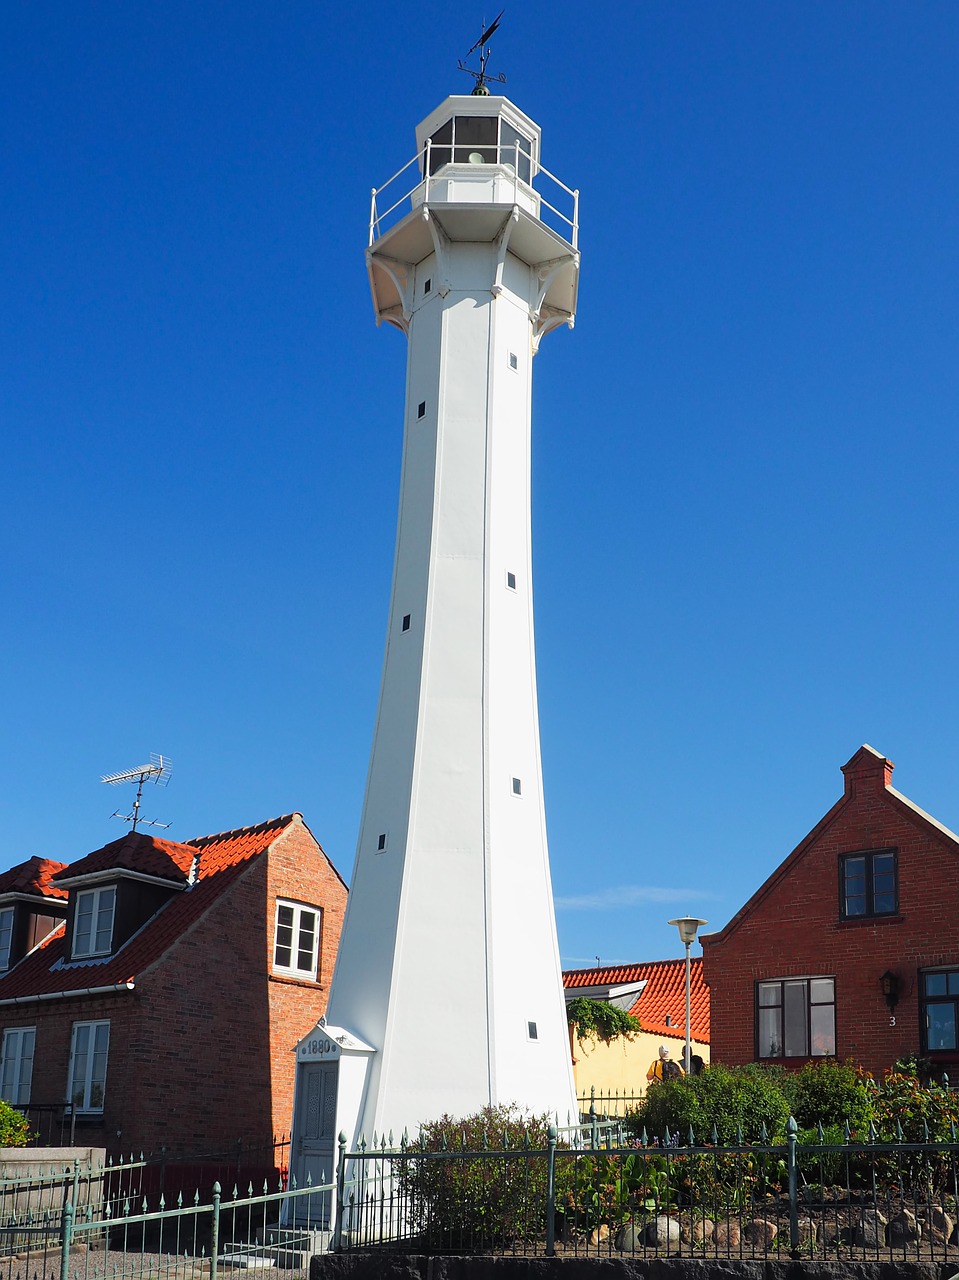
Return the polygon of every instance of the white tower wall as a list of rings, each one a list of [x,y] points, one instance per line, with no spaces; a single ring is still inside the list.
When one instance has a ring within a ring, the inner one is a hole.
[[[574,300],[578,258],[571,246],[531,214],[501,196],[518,185],[496,164],[496,187],[477,188],[475,170],[469,210],[420,190],[421,205],[371,247],[371,276],[377,313],[404,328],[409,340],[402,477],[394,575],[382,685],[355,868],[329,1003],[329,1018],[375,1048],[360,1114],[338,1118],[350,1138],[402,1132],[445,1112],[463,1115],[490,1103],[517,1102],[537,1112],[573,1113],[575,1101],[549,873],[540,757],[533,631],[530,523],[530,417],[532,357],[540,334],[557,322],[555,281]],[[516,225],[524,256],[509,248]],[[479,99],[484,109],[506,100]],[[452,99],[473,109],[477,99]]]

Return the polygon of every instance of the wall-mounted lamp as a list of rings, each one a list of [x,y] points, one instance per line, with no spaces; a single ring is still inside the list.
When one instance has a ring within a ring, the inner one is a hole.
[[[897,974],[887,969],[880,978],[881,990],[890,1012],[894,1010],[899,1000],[900,979]]]

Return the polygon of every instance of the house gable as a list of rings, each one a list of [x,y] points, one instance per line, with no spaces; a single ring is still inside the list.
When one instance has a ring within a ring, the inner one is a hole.
[[[702,937],[705,972],[711,990],[714,1060],[736,1063],[777,1056],[787,1065],[799,1065],[811,1054],[848,1056],[878,1073],[906,1054],[924,1052],[921,988],[925,969],[959,964],[959,837],[891,786],[893,763],[869,746],[862,746],[843,767],[844,794],[722,930]],[[898,1004],[889,1005],[880,983],[891,974]],[[787,1037],[784,1031],[788,1017],[800,1031]]]

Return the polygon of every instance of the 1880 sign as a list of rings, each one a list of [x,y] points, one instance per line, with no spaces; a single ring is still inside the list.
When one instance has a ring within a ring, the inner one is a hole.
[[[298,1057],[302,1059],[320,1060],[338,1057],[340,1053],[340,1046],[328,1036],[316,1035],[302,1042],[298,1048]]]

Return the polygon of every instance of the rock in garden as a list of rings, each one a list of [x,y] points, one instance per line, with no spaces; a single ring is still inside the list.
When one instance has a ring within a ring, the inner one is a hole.
[[[840,1232],[840,1238],[842,1242],[861,1248],[875,1249],[885,1245],[886,1220],[879,1211],[872,1209],[861,1209],[863,1210],[847,1215],[846,1224]]]
[[[811,1217],[801,1216],[797,1219],[798,1234],[799,1246],[816,1244],[818,1237],[818,1230],[816,1222]]]
[[[610,1233],[609,1226],[604,1222],[591,1231],[589,1238],[589,1244],[594,1247],[600,1244],[608,1241]]]
[[[943,1244],[948,1243],[955,1229],[955,1222],[943,1209],[934,1206],[928,1208],[923,1215],[922,1232],[923,1237],[928,1236],[935,1244]]]
[[[697,1244],[712,1240],[715,1224],[711,1219],[701,1216],[682,1215],[680,1219],[680,1225],[681,1239],[686,1243]]]
[[[742,1233],[743,1240],[752,1245],[767,1248],[771,1245],[777,1233],[777,1225],[767,1220],[757,1218],[747,1222],[743,1228]]]
[[[615,1242],[616,1246],[620,1251],[628,1253],[640,1252],[644,1250],[646,1222],[630,1222],[621,1228],[617,1234]]]
[[[676,1219],[663,1214],[655,1215],[647,1224],[645,1236],[647,1243],[661,1247],[680,1244],[680,1227]]]
[[[906,1209],[902,1209],[889,1220],[886,1235],[887,1242],[892,1247],[905,1247],[917,1243],[920,1238],[920,1228],[915,1216],[912,1212]]]
[[[741,1236],[739,1223],[734,1220],[717,1221],[714,1230],[714,1239],[717,1245],[721,1249],[735,1250],[739,1247]]]

